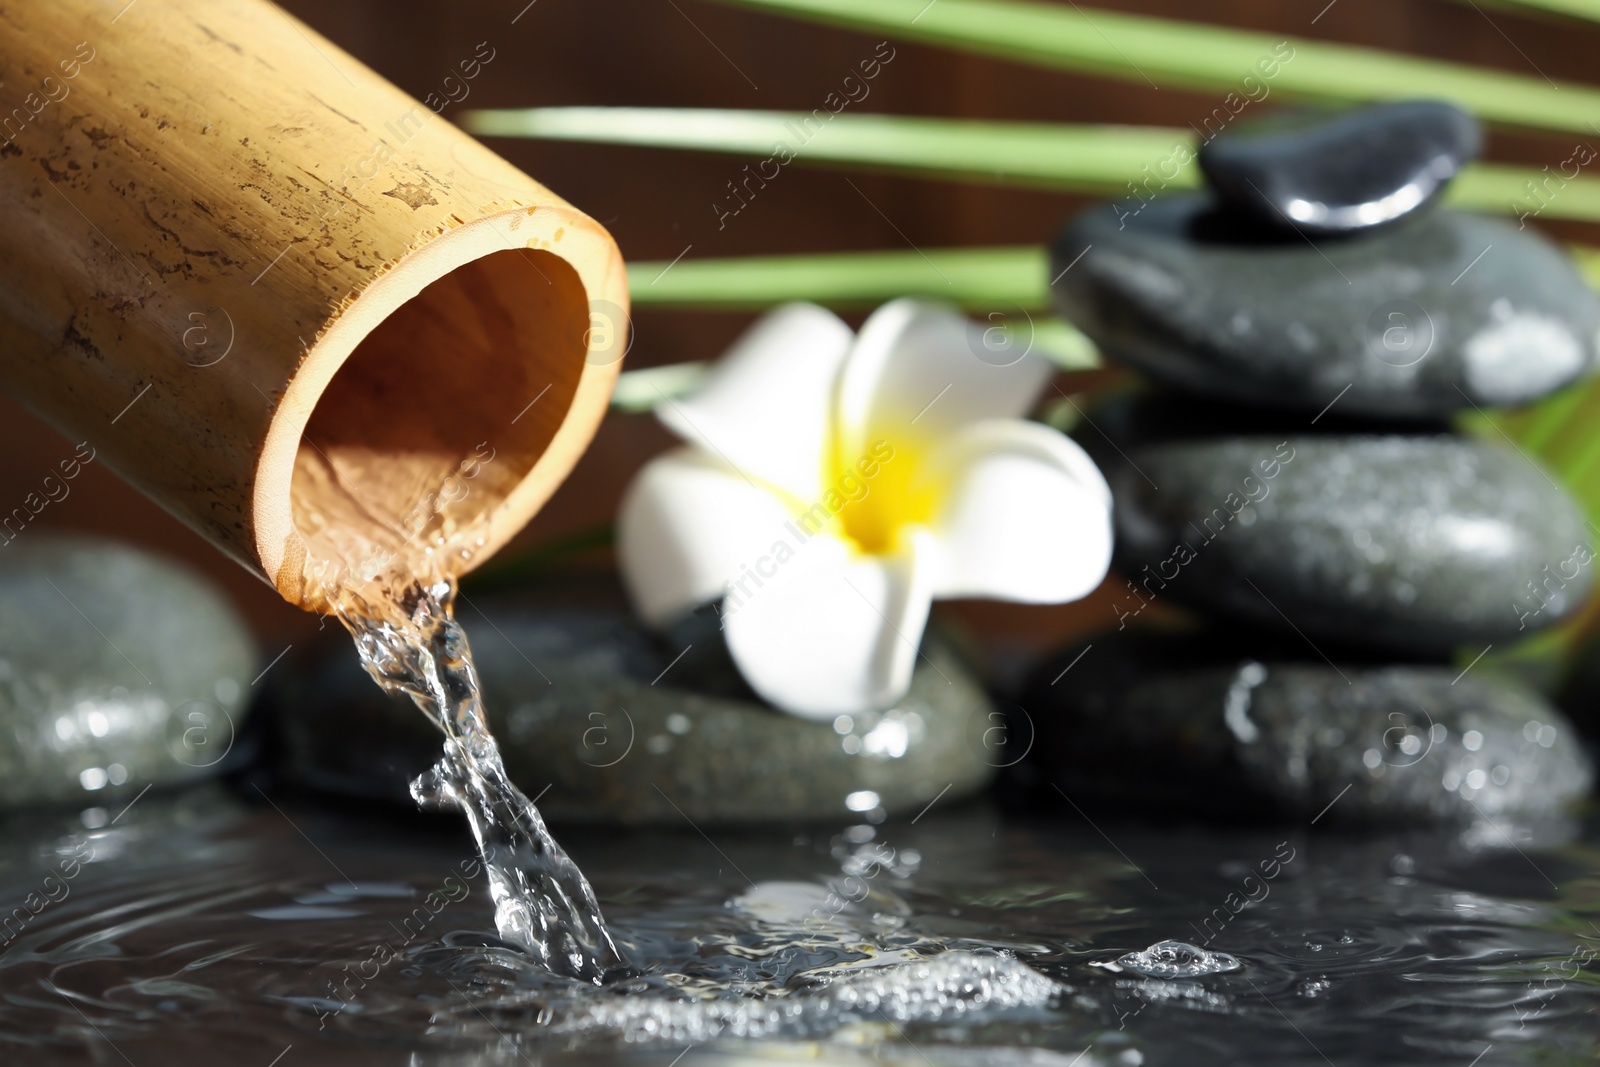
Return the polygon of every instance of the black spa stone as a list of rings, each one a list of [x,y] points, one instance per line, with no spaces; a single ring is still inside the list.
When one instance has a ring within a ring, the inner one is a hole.
[[[1529,459],[1495,444],[1441,435],[1339,435],[1194,439],[1139,446],[1102,458],[1115,501],[1116,566],[1137,585],[1118,599],[1118,617],[1143,614],[1143,604],[1164,599],[1316,641],[1425,653],[1508,643],[1566,618],[1581,605],[1594,584],[1594,549],[1581,510]]]
[[[1482,148],[1482,132],[1474,117],[1451,104],[1435,101],[1400,101],[1339,112],[1298,110],[1232,126],[1199,148],[1198,161],[1213,189],[1228,206],[1275,226],[1295,228],[1312,235],[1348,233],[1390,223],[1430,203]]]
[[[1324,662],[1314,652],[1282,642],[1129,632],[1097,635],[1088,646],[1068,649],[1042,665],[1020,699],[1035,741],[1029,757],[1044,798],[1059,788],[1077,803],[1095,801],[1173,813],[1272,820],[1373,823],[1475,822],[1485,818],[1547,816],[1583,798],[1593,780],[1592,766],[1567,719],[1533,692],[1479,670],[1439,665]]]
[[[1504,222],[1439,208],[1360,236],[1340,239],[1272,238],[1219,212],[1204,194],[1157,197],[1132,213],[1122,206],[1100,205],[1079,216],[1054,244],[1054,303],[1108,355],[1161,382],[1213,397],[1316,413],[1332,404],[1341,415],[1419,418],[1535,400],[1587,374],[1596,363],[1600,332],[1600,301],[1561,250],[1542,237]]]

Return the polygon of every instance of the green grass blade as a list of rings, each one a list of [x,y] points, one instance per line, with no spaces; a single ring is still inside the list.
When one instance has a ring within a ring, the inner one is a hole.
[[[898,296],[911,295],[943,300],[973,311],[997,310],[1038,312],[1049,307],[1047,253],[1043,248],[1030,246],[949,250],[870,252],[783,256],[767,256],[629,263],[630,296],[635,307],[687,307],[716,310],[752,310],[791,300],[806,300],[841,309],[869,308]]]
[[[1561,176],[1562,162],[1556,162],[1546,170],[1489,163],[1473,164],[1460,173],[1445,192],[1446,202],[1461,208],[1545,219],[1562,219],[1578,221],[1600,221],[1600,179],[1581,175],[1568,179]],[[1596,147],[1600,150],[1600,138],[1595,138]]]
[[[731,153],[748,157],[748,163],[728,176],[733,188],[716,191],[720,211],[736,212],[744,197],[756,196],[786,163],[851,165],[914,175],[1110,196],[1130,194],[1129,181],[1137,184],[1143,194],[1198,186],[1200,178],[1191,153],[1198,139],[1194,131],[1179,128],[1003,122],[878,115],[727,110],[575,107],[470,111],[463,116],[466,128],[479,135],[625,144]],[[1543,217],[1600,222],[1600,179],[1580,175],[1569,180],[1560,177],[1561,161],[1554,162],[1550,173],[1497,164],[1476,164],[1461,174],[1448,191],[1448,200],[1459,207],[1501,213],[1535,212]]]
[[[813,301],[842,311],[869,308],[900,296],[911,295],[952,302],[1027,341],[1014,341],[1071,371],[1099,367],[1099,353],[1081,331],[1048,313],[1047,252],[1037,246],[951,250],[872,252],[628,263],[632,303],[637,308],[751,311],[794,300]],[[664,397],[676,397],[694,388],[704,374],[703,364],[682,364],[623,372],[612,405],[623,412],[649,410]]]
[[[1325,101],[1354,102],[1421,97],[1452,100],[1488,121],[1549,131],[1594,132],[1589,122],[1600,114],[1600,90],[1573,83],[1551,83],[1535,73],[1513,73],[1340,44],[1287,38],[1288,50],[1279,48],[1284,36],[1082,7],[1000,0],[722,0],[718,2],[1017,61],[1120,78],[1142,86],[1181,87],[1218,92],[1222,117],[1229,115],[1221,94],[1234,93],[1237,100],[1275,94]]]
[[[580,107],[468,112],[464,118],[465,128],[478,135],[613,143],[720,152],[750,156],[750,174],[729,172],[735,185],[748,179],[757,190],[763,177],[775,175],[789,153],[800,163],[843,163],[985,181],[1002,181],[1059,190],[1110,191],[1194,142],[1193,132],[1170,128],[977,121],[879,115],[719,110]],[[1199,182],[1190,163],[1174,184],[1191,187]]]
[[[1481,2],[1482,6],[1525,14],[1553,14],[1596,21],[1600,21],[1600,0],[1457,0],[1477,6]]]
[[[620,374],[613,392],[611,403],[613,409],[629,413],[638,413],[652,411],[663,398],[671,399],[686,395],[698,387],[705,379],[710,365],[702,362],[687,362],[633,370],[625,370]]]

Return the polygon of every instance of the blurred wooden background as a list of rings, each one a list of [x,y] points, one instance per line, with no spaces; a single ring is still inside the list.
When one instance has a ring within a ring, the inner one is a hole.
[[[283,6],[418,98],[443,91],[444,80],[485,41],[495,54],[446,118],[467,108],[594,104],[811,110],[873,51],[879,39],[690,0],[341,0],[283,0]],[[721,230],[713,206],[749,159],[635,148],[494,140],[495,149],[610,227],[629,260],[714,257],[744,254],[1041,243],[1080,205],[1075,197],[897,178],[851,175],[858,193],[839,172],[790,166]],[[1574,81],[1590,80],[1600,27],[1451,0],[1094,0],[1097,6],[1372,46]],[[1187,126],[1217,106],[1216,95],[1055,73],[895,42],[896,55],[853,111],[997,118]],[[46,508],[25,535],[87,530],[126,539],[184,559],[221,583],[251,620],[269,655],[315,628],[317,621],[300,613],[98,464],[74,481],[70,498]],[[631,472],[671,440],[649,417],[612,415],[573,477],[506,554],[570,536],[608,521]],[[638,314],[630,367],[714,357],[743,326],[748,317],[653,311]],[[1043,645],[1114,621],[1104,589],[1100,597],[1058,609],[957,604],[954,609],[1002,644]],[[19,502],[72,446],[8,398],[0,396],[0,503]],[[1493,133],[1490,157],[1542,166],[1567,158],[1573,146],[1563,140]],[[1600,241],[1585,225],[1559,227],[1561,236]]]

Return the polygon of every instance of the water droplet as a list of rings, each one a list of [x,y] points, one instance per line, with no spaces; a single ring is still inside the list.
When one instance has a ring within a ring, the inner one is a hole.
[[[850,811],[859,812],[865,812],[878,807],[880,801],[877,793],[870,790],[863,790],[849,793],[845,799],[845,805]]]
[[[1141,951],[1122,956],[1116,962],[1123,967],[1151,977],[1164,979],[1189,978],[1238,970],[1242,965],[1238,959],[1228,954],[1206,950],[1184,942],[1173,940],[1163,940]]]

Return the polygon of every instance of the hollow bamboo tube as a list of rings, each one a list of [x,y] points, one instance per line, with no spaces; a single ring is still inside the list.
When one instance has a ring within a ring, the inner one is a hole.
[[[259,0],[18,0],[0,12],[0,385],[296,603],[321,608],[320,564],[365,543],[405,560],[431,546],[443,572],[457,574],[482,561],[523,526],[569,472],[599,424],[618,368],[628,318],[625,273],[614,242],[601,226],[276,7]],[[494,53],[489,41],[462,60],[464,72]]]

